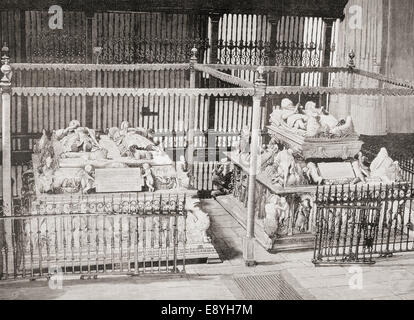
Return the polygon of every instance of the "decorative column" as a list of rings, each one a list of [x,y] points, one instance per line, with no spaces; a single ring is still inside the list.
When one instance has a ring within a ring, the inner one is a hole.
[[[323,52],[321,52],[322,66],[325,67],[331,67],[331,54],[334,48],[332,45],[333,27],[335,20],[334,18],[323,18],[324,25],[324,29],[325,41],[323,49]],[[329,73],[325,72],[322,76],[321,83],[322,87],[327,87],[329,84]],[[320,96],[320,106],[324,105],[325,107],[329,105],[328,100],[330,95],[324,94]]]
[[[258,165],[260,150],[261,129],[260,125],[261,115],[261,105],[262,101],[265,96],[266,87],[266,83],[263,77],[263,67],[259,67],[257,70],[258,74],[255,84],[255,94],[253,98],[253,110],[250,153],[251,155],[249,171],[248,197],[247,212],[247,220],[246,227],[247,231],[246,238],[243,239],[243,255],[246,266],[253,266],[256,264],[255,259],[255,228],[256,180],[259,166]]]
[[[12,180],[11,171],[12,167],[11,160],[11,96],[12,92],[11,87],[12,70],[9,64],[10,60],[8,53],[9,50],[6,46],[2,48],[2,57],[1,61],[2,65],[1,70],[3,76],[0,81],[2,113],[2,172],[3,204],[3,210],[5,216],[12,216],[12,186],[11,182]]]
[[[222,15],[216,13],[210,14],[211,26],[210,50],[209,59],[209,64],[218,64],[218,60],[219,38],[219,22]],[[215,113],[216,101],[215,97],[211,96],[213,97],[209,97],[209,101],[208,106],[209,106],[208,115],[209,115],[208,126],[209,129],[214,128]],[[209,77],[209,83],[210,88],[213,87],[217,87],[217,80],[213,77]]]
[[[189,119],[189,123],[187,137],[187,161],[191,169],[190,176],[191,181],[193,181],[193,175],[194,153],[194,139],[195,119],[196,97],[195,95],[190,95]],[[191,51],[192,54],[190,60],[190,88],[193,89],[196,87],[196,72],[194,66],[197,62],[197,54],[198,50],[194,47]]]
[[[325,18],[323,19],[325,26],[325,31],[324,29],[325,39],[323,54],[323,57],[321,57],[323,60],[322,66],[324,67],[328,67],[330,66],[331,54],[333,50],[332,43],[333,29],[333,25],[335,21],[335,19],[331,18]],[[326,72],[323,76],[322,82],[322,86],[326,87],[329,83],[329,74],[327,73]]]
[[[347,83],[347,87],[350,88],[354,88],[355,82],[355,78],[354,69],[356,68],[355,61],[355,54],[354,50],[351,50],[349,54],[349,58],[348,63],[347,65],[349,74],[348,76]],[[351,111],[352,106],[353,98],[350,94],[346,95],[346,114],[351,116],[352,110]]]
[[[93,8],[88,8],[85,10],[86,22],[86,63],[90,64],[94,63],[94,52],[93,48],[95,47],[95,42],[96,36],[94,38],[94,33],[96,34],[96,27],[95,14]],[[96,87],[96,79],[97,73],[92,71],[88,72],[87,80],[89,87]],[[93,128],[93,112],[88,110],[86,113],[85,123],[86,127]],[[87,95],[86,98],[86,106],[90,107],[94,106],[94,97]]]
[[[269,21],[271,27],[270,32],[270,43],[268,55],[268,60],[269,66],[275,66],[276,64],[276,56],[277,36],[278,36],[277,31],[277,27],[278,23],[280,20],[280,16],[276,16],[272,15],[268,17],[268,21]],[[274,79],[270,79],[270,81],[269,85],[274,85]]]
[[[219,28],[219,23],[222,16],[221,14],[213,13],[215,14],[210,14],[211,26],[210,50],[209,63],[212,64],[217,64],[218,62],[218,54],[219,34],[218,36]]]

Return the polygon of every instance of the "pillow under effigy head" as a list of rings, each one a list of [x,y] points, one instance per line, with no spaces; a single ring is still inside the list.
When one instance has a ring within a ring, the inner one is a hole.
[[[290,99],[286,98],[284,98],[283,100],[282,98],[281,104],[281,108],[284,109],[290,109],[295,108],[294,104],[293,103]]]

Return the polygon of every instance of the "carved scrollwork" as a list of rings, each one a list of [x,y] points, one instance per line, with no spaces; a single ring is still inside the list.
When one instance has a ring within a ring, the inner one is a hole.
[[[195,39],[151,38],[153,39],[139,37],[119,38],[113,37],[109,39],[102,40],[102,63],[132,64],[143,63],[179,63],[188,62],[191,56],[191,48],[196,47],[200,53],[199,57],[204,57],[204,53],[209,48],[209,39],[193,38]]]

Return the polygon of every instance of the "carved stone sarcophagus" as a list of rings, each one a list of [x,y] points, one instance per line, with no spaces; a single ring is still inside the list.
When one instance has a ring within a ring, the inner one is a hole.
[[[345,138],[341,138],[337,139],[333,138],[312,138],[296,134],[293,130],[288,130],[283,127],[271,125],[268,129],[270,135],[293,150],[295,154],[300,155],[304,160],[314,158],[327,159],[338,158],[346,160],[353,157],[358,154],[361,150],[363,143],[356,134]]]

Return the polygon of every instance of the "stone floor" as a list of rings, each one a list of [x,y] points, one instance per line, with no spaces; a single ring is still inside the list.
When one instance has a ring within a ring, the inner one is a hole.
[[[243,228],[213,200],[203,200],[203,208],[210,213],[212,221],[211,236],[215,246],[223,262],[219,264],[187,265],[187,276],[168,278],[159,277],[143,278],[119,278],[108,277],[90,281],[64,280],[62,289],[52,290],[45,281],[12,283],[0,283],[0,299],[123,299],[214,300],[244,299],[247,295],[235,283],[234,278],[250,275],[269,275],[280,274],[303,299],[339,299],[343,300],[354,299],[414,299],[414,254],[399,255],[387,260],[379,261],[374,266],[358,267],[315,267],[311,262],[313,252],[297,252],[270,254],[258,245],[256,249],[257,267],[245,267],[242,257],[242,238],[245,233]]]

